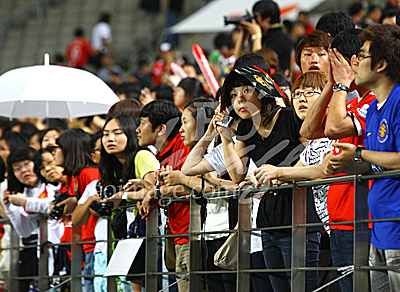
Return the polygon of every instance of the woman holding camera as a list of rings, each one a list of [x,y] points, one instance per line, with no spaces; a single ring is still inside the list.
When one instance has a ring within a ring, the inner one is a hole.
[[[60,134],[56,141],[57,147],[54,154],[56,165],[64,168],[64,173],[66,176],[66,183],[70,197],[67,199],[57,204],[57,206],[64,206],[64,216],[74,210],[78,200],[85,190],[88,184],[99,178],[99,169],[95,167],[90,154],[91,150],[90,136],[81,129],[69,129]],[[82,273],[84,275],[93,275],[94,258],[93,254],[95,243],[86,243],[82,245],[85,256],[85,267]],[[86,224],[82,225],[82,232],[81,241],[95,241],[94,230],[98,217],[90,214]],[[93,278],[85,278],[86,291],[93,291]]]
[[[153,154],[149,151],[144,149],[140,149],[136,134],[136,125],[132,117],[122,114],[116,114],[111,116],[107,119],[103,129],[101,156],[99,165],[101,176],[99,183],[93,182],[89,185],[78,204],[77,210],[73,214],[73,220],[74,224],[81,222],[86,211],[95,200],[106,199],[106,192],[109,196],[119,192],[123,194],[123,187],[131,180],[136,187],[141,184],[150,185],[156,185],[155,172],[157,165],[157,160]],[[107,253],[106,244],[97,242],[95,252],[95,274],[104,274],[107,263]],[[138,252],[128,274],[139,273],[144,273],[145,263],[144,259],[145,253],[144,245],[142,245]],[[142,283],[142,277],[128,276],[127,279],[131,281],[131,285],[134,291],[141,291]],[[95,291],[105,291],[106,285],[106,280],[97,277],[95,281]],[[134,220],[137,213],[136,207],[126,211],[126,218],[128,226]],[[97,235],[102,236],[98,229],[106,230],[106,225],[101,227],[102,222],[108,223],[103,218],[99,218],[99,221],[96,227],[96,240],[100,239]],[[101,203],[101,208],[108,213],[113,207],[109,203]],[[124,230],[120,230],[123,235],[118,237],[127,237],[127,232],[126,225],[120,227]],[[117,206],[122,200],[112,200]],[[98,213],[104,212],[99,209]],[[117,231],[113,230],[115,236]],[[140,220],[140,215],[136,218]]]

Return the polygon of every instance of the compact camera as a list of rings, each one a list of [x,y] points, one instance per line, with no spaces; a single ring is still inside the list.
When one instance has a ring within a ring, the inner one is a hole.
[[[102,200],[112,197],[115,193],[115,187],[111,185],[104,186],[97,184],[96,186],[96,190]],[[96,208],[93,209],[101,216],[111,216],[114,205],[112,202],[105,202],[107,203],[102,202],[104,203],[100,203],[97,211],[95,210]]]
[[[61,217],[62,217],[64,210],[65,205],[60,206],[57,206],[57,204],[69,198],[70,197],[67,191],[56,195],[54,200],[53,201],[54,207],[50,213],[49,216],[54,219],[57,220]]]

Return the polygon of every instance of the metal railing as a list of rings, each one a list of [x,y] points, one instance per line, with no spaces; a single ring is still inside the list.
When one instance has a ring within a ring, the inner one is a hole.
[[[305,272],[310,271],[336,270],[340,267],[305,267],[306,253],[306,227],[322,225],[332,225],[336,223],[306,223],[306,188],[312,186],[342,182],[354,182],[355,196],[355,206],[354,221],[346,222],[340,222],[340,224],[354,224],[354,262],[353,291],[368,291],[368,274],[371,269],[390,269],[390,267],[374,267],[368,266],[369,233],[368,222],[389,221],[400,220],[399,218],[369,220],[368,215],[367,197],[368,193],[368,180],[399,175],[400,171],[389,171],[365,175],[357,175],[334,177],[312,181],[297,182],[292,185],[255,190],[239,190],[231,192],[220,192],[216,195],[205,194],[206,197],[226,197],[237,196],[239,201],[238,208],[238,230],[231,231],[205,232],[209,234],[238,232],[238,255],[236,271],[202,271],[201,249],[199,235],[205,233],[201,231],[201,223],[200,208],[193,196],[184,199],[190,200],[190,224],[189,233],[184,235],[189,236],[190,260],[188,275],[190,291],[197,291],[202,284],[202,276],[206,274],[219,273],[237,273],[236,291],[250,291],[250,274],[257,272],[291,272],[291,291],[304,291],[305,285]],[[292,228],[292,260],[290,269],[273,269],[255,270],[250,268],[250,238],[253,231],[264,230],[281,229],[284,228]],[[293,213],[291,226],[285,226],[261,228],[251,228],[251,212],[252,202],[248,199],[252,194],[284,188],[293,188],[292,203]],[[146,291],[152,292],[157,290],[157,277],[161,275],[178,274],[178,273],[158,271],[158,241],[172,236],[158,233],[158,214],[154,210],[149,217],[145,239],[146,249],[145,283]],[[72,255],[71,275],[62,276],[71,278],[71,291],[81,291],[81,276],[82,244],[80,227],[73,226],[72,233],[71,251]],[[11,237],[10,278],[1,280],[7,281],[8,285],[18,292],[18,281],[29,277],[18,277],[18,255],[21,248],[18,235],[13,231]],[[48,291],[48,254],[42,251],[39,260],[39,276],[34,278],[39,279],[39,291]],[[40,230],[40,245],[47,241],[47,219],[44,215],[39,218]],[[118,291],[113,277],[109,277],[108,284],[108,291]],[[111,228],[108,228],[108,253],[110,258],[112,251],[111,245],[112,243]],[[102,275],[92,275],[92,277],[102,277]],[[7,223],[7,219],[0,222]],[[131,274],[139,276],[144,274]]]

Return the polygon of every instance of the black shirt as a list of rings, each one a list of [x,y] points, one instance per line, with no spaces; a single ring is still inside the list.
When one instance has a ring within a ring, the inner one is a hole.
[[[293,166],[297,162],[299,155],[304,148],[304,147],[299,140],[300,136],[299,132],[303,121],[297,117],[293,108],[281,108],[278,118],[270,134],[267,138],[263,138],[256,130],[254,125],[251,119],[243,120],[239,123],[237,131],[237,140],[243,142],[251,149],[248,153],[248,155],[258,167],[264,164],[270,164],[276,166]]]
[[[280,68],[284,71],[290,68],[290,61],[293,47],[290,38],[284,33],[280,27],[273,29],[269,29],[266,36],[263,37],[262,41],[263,47],[270,48],[278,54],[279,58],[279,62]]]
[[[304,147],[299,141],[300,135],[299,133],[302,122],[294,112],[293,108],[281,108],[278,118],[268,137],[264,138],[257,132],[251,119],[241,121],[238,126],[237,133],[237,140],[244,142],[249,149],[248,155],[255,163],[259,167],[264,164],[270,164],[276,166],[291,166],[295,165]],[[265,193],[261,201],[257,217],[257,227],[283,226],[292,224],[292,189],[283,189],[276,191],[270,191]],[[321,222],[315,210],[312,192],[307,190],[307,223],[312,223]],[[272,236],[290,236],[292,230],[288,229],[269,231]],[[322,227],[308,227],[306,232],[314,232],[322,230]]]

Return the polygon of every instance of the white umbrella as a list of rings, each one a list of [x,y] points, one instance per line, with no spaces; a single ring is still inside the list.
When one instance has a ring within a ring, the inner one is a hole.
[[[19,117],[66,118],[80,117],[107,113],[108,109],[119,100],[115,93],[99,78],[93,74],[83,70],[53,65],[49,65],[49,56],[45,53],[45,65],[25,67],[11,70],[0,76],[0,116],[9,117],[10,119]]]

